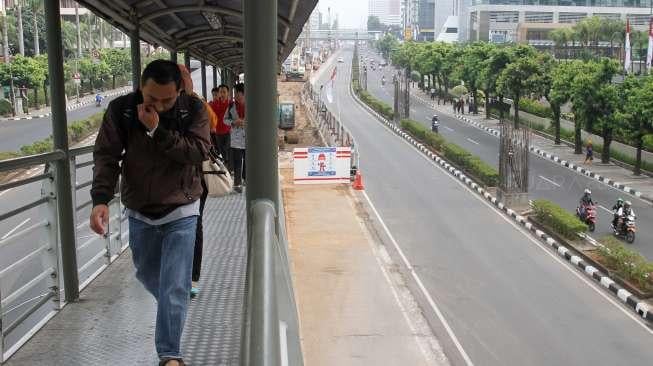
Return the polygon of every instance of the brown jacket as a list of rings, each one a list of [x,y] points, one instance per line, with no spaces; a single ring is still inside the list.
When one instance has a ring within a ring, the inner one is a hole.
[[[146,216],[156,219],[164,216],[179,206],[193,202],[199,198],[202,192],[201,181],[201,162],[207,159],[210,146],[209,121],[204,105],[200,99],[181,93],[172,109],[160,115],[160,122],[152,137],[148,136],[146,128],[138,119],[137,104],[142,103],[142,94],[138,91],[115,99],[109,105],[95,143],[94,154],[93,182],[91,192],[93,205],[106,204],[113,198],[119,175],[122,175],[121,184],[121,199],[125,206]]]

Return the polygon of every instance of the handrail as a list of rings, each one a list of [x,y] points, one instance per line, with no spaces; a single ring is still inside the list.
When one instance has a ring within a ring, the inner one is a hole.
[[[293,292],[288,258],[286,252],[285,225],[281,217],[277,217],[274,205],[270,200],[257,200],[252,203],[250,211],[246,298],[243,328],[243,341],[241,353],[241,365],[256,366],[273,366],[284,365],[303,366],[296,307]]]
[[[56,150],[51,152],[23,157],[8,159],[0,161],[0,172],[8,171],[23,168],[29,167],[38,164],[42,164],[62,159],[66,156],[62,150]]]

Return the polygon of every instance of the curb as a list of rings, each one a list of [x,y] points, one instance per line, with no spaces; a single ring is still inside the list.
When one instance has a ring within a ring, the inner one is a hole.
[[[51,112],[43,114],[26,116],[24,117],[13,117],[0,119],[0,121],[11,121],[24,120],[28,120],[47,117],[51,116]],[[66,107],[66,111],[72,111],[93,103],[96,101],[90,100],[84,102],[72,104]],[[123,94],[127,92],[127,90],[123,90],[121,91],[113,92],[105,94],[105,97],[109,97]]]
[[[571,254],[570,250],[540,230],[535,228],[527,219],[505,205],[468,177],[461,171],[455,168],[443,159],[428,149],[425,145],[414,139],[400,128],[387,120],[360,100],[353,92],[350,84],[350,92],[358,104],[362,106],[382,122],[395,133],[409,142],[424,154],[444,168],[452,175],[456,177],[498,208],[511,217],[518,223],[533,233],[540,239],[556,251],[558,255],[582,270],[589,277],[598,282],[603,287],[607,289],[615,295],[623,303],[634,310],[639,315],[644,319],[653,322],[653,311],[648,304],[644,302],[628,291],[620,286],[608,276],[604,274],[594,267],[585,262],[581,257]]]
[[[542,157],[555,162],[576,172],[596,180],[609,186],[647,201],[653,204],[653,198],[649,197],[643,193],[621,183],[605,177],[565,160],[534,146],[529,146],[530,151]],[[487,127],[464,116],[460,115],[455,115],[458,119],[475,126],[495,136],[499,137],[500,133],[498,130]]]

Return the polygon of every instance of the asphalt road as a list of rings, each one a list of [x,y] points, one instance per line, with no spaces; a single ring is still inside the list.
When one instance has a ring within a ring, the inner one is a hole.
[[[475,365],[647,365],[653,357],[651,330],[638,321],[634,316],[575,270],[568,266],[521,229],[511,223],[495,210],[384,127],[354,101],[349,92],[351,49],[341,53],[347,62],[338,69],[336,97],[328,107],[340,115],[343,122],[353,134],[360,152],[362,170],[367,193],[396,241],[423,284],[424,292],[418,291],[418,301],[454,364],[464,364],[461,348]],[[456,347],[426,298],[425,292],[431,296],[461,346]],[[412,289],[418,287],[409,280]],[[321,81],[328,77],[326,72]]]
[[[531,199],[547,199],[574,213],[585,188],[590,187],[593,199],[599,203],[597,229],[591,235],[595,238],[613,234],[610,226],[612,218],[611,208],[619,196],[632,202],[637,218],[638,229],[636,241],[629,247],[639,252],[649,259],[653,261],[653,228],[645,223],[653,222],[653,209],[649,203],[587,177],[534,154],[530,154],[529,193]],[[413,97],[410,108],[411,118],[422,123],[430,128],[430,121],[433,114],[438,114],[440,121],[440,132],[447,140],[455,143],[481,158],[493,166],[498,167],[499,153],[499,139],[450,115],[436,111]],[[368,71],[368,91],[388,104],[393,105],[392,73],[397,71],[391,67],[386,67],[381,71]],[[362,55],[373,57],[378,62],[381,56],[367,52]],[[385,86],[381,86],[381,77],[384,73],[386,80]]]

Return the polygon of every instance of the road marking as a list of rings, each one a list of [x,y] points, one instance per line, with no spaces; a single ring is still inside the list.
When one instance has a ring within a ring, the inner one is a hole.
[[[28,218],[26,219],[7,233],[2,237],[1,236],[0,240],[3,240],[10,236],[12,234],[25,224],[31,220],[31,218]]]
[[[481,145],[480,144],[472,139],[468,138],[466,140],[473,143],[477,145]]]
[[[541,175],[539,175],[539,179],[540,178],[558,187],[561,187],[561,185],[552,180],[549,179]]]
[[[601,205],[599,205],[600,208],[611,214],[613,214],[613,211],[608,209],[605,207]]]
[[[1,196],[13,190],[13,188],[9,188],[11,189],[3,190],[5,191],[0,192],[0,196]]]
[[[464,349],[447,321],[432,297],[423,284],[420,278],[415,271],[414,267],[409,262],[394,237],[385,223],[369,197],[365,191],[362,191],[363,194],[373,211],[379,222],[390,239],[405,265],[418,285],[422,293],[426,298],[430,306],[446,330],[461,355],[464,359],[466,364],[470,366],[474,365],[472,361]]]
[[[653,335],[653,329],[648,327],[648,323],[633,314],[631,310],[627,309],[621,304],[617,302],[606,294],[604,289],[598,287],[574,267],[550,250],[550,248],[532,236],[530,232],[520,226],[509,217],[505,216],[504,213],[494,206],[483,197],[479,195],[471,188],[457,178],[453,176],[444,168],[425,155],[414,146],[404,139],[397,135],[386,125],[382,124],[383,128],[392,135],[398,138],[402,142],[416,151],[418,155],[430,164],[441,171],[452,180],[471,193],[473,197],[480,201],[497,214],[505,221],[512,226],[518,231],[522,233],[525,237],[566,269],[611,304],[613,305],[625,315],[643,328],[648,334]],[[368,113],[368,111],[357,103],[355,103],[359,109]],[[354,98],[350,91],[350,97]],[[366,196],[366,191],[362,193]],[[405,262],[405,257],[401,257]]]
[[[453,129],[443,125],[442,127],[449,131],[455,131]]]

